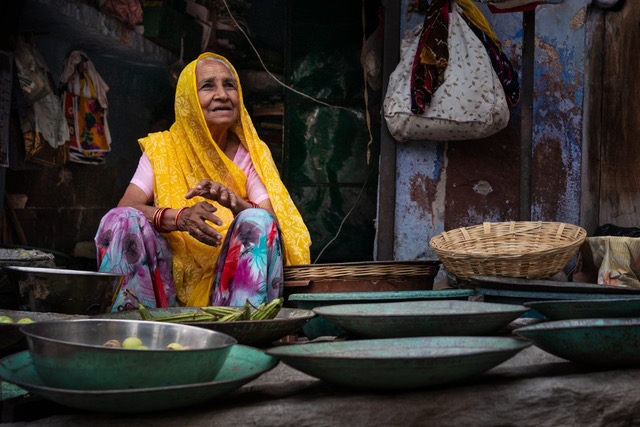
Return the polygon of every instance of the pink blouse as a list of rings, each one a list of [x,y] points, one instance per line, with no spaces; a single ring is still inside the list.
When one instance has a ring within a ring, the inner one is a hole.
[[[246,190],[248,199],[258,204],[263,201],[269,198],[267,190],[254,168],[249,152],[240,144],[234,157],[233,162],[244,171],[247,176]],[[140,158],[138,166],[134,175],[130,182],[141,188],[148,197],[152,198],[153,194],[153,170],[150,162],[144,152]]]

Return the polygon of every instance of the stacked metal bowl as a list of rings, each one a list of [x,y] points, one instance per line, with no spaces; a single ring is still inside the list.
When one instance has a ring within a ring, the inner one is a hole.
[[[106,319],[76,319],[70,320],[36,322],[20,326],[20,330],[26,337],[29,349],[0,359],[0,378],[42,397],[64,405],[82,409],[113,412],[146,412],[191,405],[226,394],[256,378],[274,367],[278,360],[252,347],[238,345],[236,340],[227,334],[189,325],[147,321]]]

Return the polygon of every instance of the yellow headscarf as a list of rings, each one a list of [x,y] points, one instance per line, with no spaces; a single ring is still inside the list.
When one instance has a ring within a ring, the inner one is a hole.
[[[230,130],[237,135],[249,153],[257,173],[266,187],[283,234],[285,265],[310,264],[309,247],[311,243],[309,232],[280,177],[268,147],[258,136],[243,102],[242,91],[236,71],[226,59],[216,54],[205,53],[184,68],[177,84],[175,103],[175,122],[168,131],[151,134],[139,140],[140,146],[151,162],[154,176],[154,204],[158,207],[181,208],[191,206],[205,199],[197,197],[187,200],[183,196],[203,178],[221,183],[246,200],[246,174],[224,154],[213,140],[206,124],[197,94],[195,71],[198,60],[205,57],[213,57],[224,61],[230,68],[237,82],[240,99],[240,119]],[[221,247],[214,247],[201,243],[185,232],[172,232],[165,234],[171,244],[173,260],[173,276],[178,298],[182,304],[189,306],[200,306],[209,304],[215,266]],[[233,218],[231,211],[212,201],[207,201],[219,209],[215,214],[223,221],[223,225],[215,227],[224,237]]]

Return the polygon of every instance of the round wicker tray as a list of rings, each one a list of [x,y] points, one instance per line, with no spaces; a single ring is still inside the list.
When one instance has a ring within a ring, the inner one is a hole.
[[[461,279],[468,280],[471,275],[516,277],[527,278],[547,278],[561,271],[575,254],[586,237],[586,229],[570,224],[557,222],[522,222],[488,222],[470,227],[464,227],[441,233],[431,239],[430,245],[446,269]]]
[[[337,263],[329,264],[319,264],[288,266],[284,267],[284,277],[285,281],[319,280],[338,279],[342,280],[365,279],[369,280],[384,279],[395,279],[413,277],[435,276],[439,272],[440,261],[377,261],[375,262]]]

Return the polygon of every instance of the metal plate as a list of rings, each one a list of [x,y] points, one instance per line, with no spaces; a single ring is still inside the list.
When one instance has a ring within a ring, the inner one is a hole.
[[[254,346],[271,346],[273,342],[294,332],[316,315],[310,310],[287,308],[282,308],[275,319],[256,321],[214,322],[180,322],[185,324],[225,333],[235,338],[239,344]],[[147,309],[152,316],[161,316],[179,313],[193,313],[199,309],[196,307],[172,307],[166,308]],[[141,320],[140,313],[136,310],[93,316],[97,318],[132,319]]]
[[[295,303],[298,308],[311,310],[316,307],[339,304],[343,304],[395,302],[417,300],[429,300],[452,299],[467,300],[471,296],[475,294],[475,290],[452,289],[447,290],[402,291],[392,292],[360,292],[308,293],[292,294],[288,300]],[[304,324],[303,331],[308,339],[313,339],[323,336],[339,336],[345,334],[345,330],[329,322],[321,315]]]
[[[561,320],[541,323],[516,329],[515,333],[532,341],[535,345],[548,352],[557,356],[574,362],[593,365],[613,367],[630,366],[640,366],[640,318],[614,318],[610,319],[579,319]]]
[[[294,301],[299,304],[301,303],[332,304],[349,304],[359,302],[380,302],[417,300],[466,298],[475,294],[475,291],[462,289],[452,289],[450,290],[435,290],[413,291],[381,292],[377,292],[313,293],[294,294],[289,297],[289,301]]]
[[[395,337],[484,335],[492,333],[507,325],[528,310],[525,306],[505,304],[494,304],[481,302],[450,300],[435,300],[431,301],[419,301],[334,305],[314,308],[315,313],[322,316],[332,323],[358,336],[370,338],[391,338]]]
[[[482,295],[484,301],[492,303],[517,304],[524,305],[529,302],[536,301],[580,300],[595,300],[600,299],[604,300],[614,298],[635,297],[639,297],[640,295],[636,294],[620,294],[598,293],[566,292],[545,292],[531,291],[527,288],[521,288],[517,290],[501,289],[489,289],[478,286],[475,290],[477,295]],[[532,307],[529,311],[522,316],[525,317],[546,318],[540,313]]]
[[[551,320],[577,319],[598,318],[611,318],[638,317],[640,310],[640,297],[630,298],[619,298],[609,294],[609,298],[548,301],[533,301],[527,302],[523,305],[530,307]]]
[[[531,344],[527,341],[506,337],[418,337],[411,338],[341,341],[281,346],[267,350],[267,354],[273,355],[294,368],[330,383],[351,387],[385,390],[399,390],[434,386],[459,380],[485,371],[503,362]]]
[[[640,297],[640,288],[636,288],[576,282],[562,282],[549,280],[503,277],[481,276],[470,276],[471,282],[483,288],[494,289],[517,290],[521,291],[538,292],[575,293],[587,293],[626,294],[638,294]]]
[[[157,411],[187,406],[224,396],[275,367],[277,363],[277,359],[259,350],[244,346],[236,345],[232,349],[221,370],[214,380],[210,382],[167,387],[136,389],[106,390],[73,390],[47,387],[37,375],[31,361],[28,351],[17,353],[0,361],[0,378],[14,384],[39,396],[63,405],[85,410],[128,413]]]

